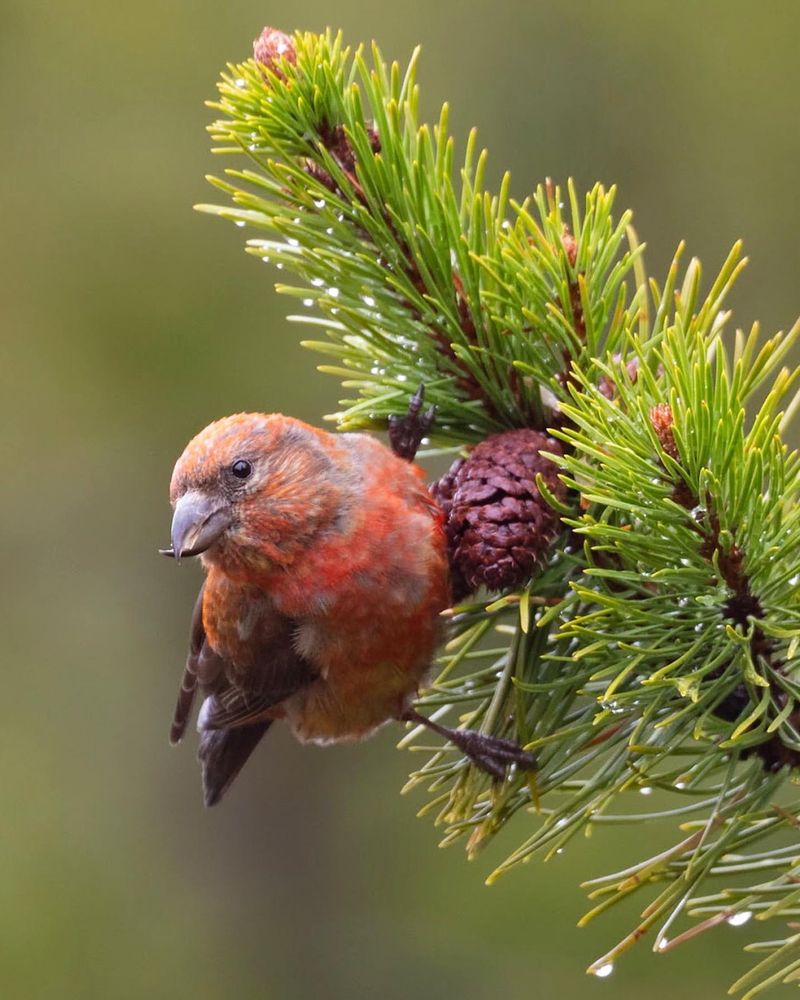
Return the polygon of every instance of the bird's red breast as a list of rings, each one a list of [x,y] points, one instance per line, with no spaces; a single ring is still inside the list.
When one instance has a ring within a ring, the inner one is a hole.
[[[413,697],[432,660],[439,635],[440,612],[449,604],[447,563],[441,513],[425,487],[421,471],[370,437],[356,434],[333,435],[280,415],[242,414],[213,423],[188,445],[173,475],[172,498],[177,505],[185,495],[212,495],[213,518],[229,518],[231,522],[202,556],[208,574],[202,604],[202,622],[208,644],[219,659],[225,683],[242,690],[263,688],[271,660],[282,663],[282,685],[295,668],[300,680],[296,691],[264,708],[264,718],[285,717],[300,739],[323,741],[362,737],[388,719],[398,717]],[[237,462],[248,462],[252,474],[240,484],[231,470]]]

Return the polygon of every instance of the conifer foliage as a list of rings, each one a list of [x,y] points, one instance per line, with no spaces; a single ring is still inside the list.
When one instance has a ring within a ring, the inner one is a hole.
[[[436,410],[435,449],[462,458],[434,488],[448,513],[459,602],[448,613],[449,637],[421,707],[434,716],[520,742],[538,756],[535,774],[510,771],[501,782],[476,769],[450,745],[430,747],[422,730],[413,728],[401,742],[427,758],[410,776],[448,844],[461,840],[472,856],[510,819],[521,843],[488,880],[537,855],[547,859],[579,834],[618,824],[672,824],[673,846],[587,884],[591,919],[630,895],[641,897],[641,918],[628,935],[588,969],[607,976],[618,956],[647,933],[660,953],[719,924],[752,922],[753,968],[731,988],[749,998],[776,984],[800,981],[800,799],[791,792],[800,756],[800,461],[782,439],[798,400],[790,354],[800,329],[764,340],[756,325],[747,333],[729,331],[725,299],[744,264],[738,244],[704,292],[700,263],[678,252],[662,284],[647,276],[629,213],[614,214],[615,192],[597,185],[584,196],[546,181],[522,203],[511,200],[507,175],[494,195],[483,188],[486,158],[471,132],[458,163],[445,105],[434,127],[418,123],[417,53],[403,70],[331,33],[286,35],[265,28],[251,58],[224,71],[211,129],[216,151],[234,165],[212,181],[226,203],[197,207],[250,230],[247,251],[281,270],[290,282],[276,288],[298,302],[300,321],[320,331],[307,345],[325,357],[322,369],[340,378],[347,394],[334,418],[342,429],[384,429],[421,383]]]

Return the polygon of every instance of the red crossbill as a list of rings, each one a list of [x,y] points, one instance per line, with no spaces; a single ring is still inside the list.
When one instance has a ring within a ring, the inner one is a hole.
[[[208,806],[220,799],[274,720],[284,720],[300,741],[322,743],[363,738],[391,719],[420,721],[450,739],[478,765],[499,778],[509,762],[531,767],[533,759],[513,743],[435,724],[414,712],[412,702],[431,665],[441,628],[440,612],[450,604],[446,547],[441,510],[426,489],[420,468],[400,456],[412,457],[416,449],[398,434],[397,454],[366,434],[330,434],[283,415],[250,413],[230,416],[209,425],[190,442],[175,466],[169,494],[174,510],[171,554],[177,558],[200,555],[206,574],[194,611],[189,652],[171,731],[173,744],[183,736],[198,685],[204,697],[198,720],[205,801]],[[416,396],[410,423],[418,414],[420,399]]]

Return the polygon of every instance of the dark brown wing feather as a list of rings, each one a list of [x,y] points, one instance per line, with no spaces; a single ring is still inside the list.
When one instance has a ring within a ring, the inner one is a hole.
[[[271,720],[263,718],[264,713],[313,680],[316,675],[310,664],[295,651],[292,640],[296,624],[276,613],[263,629],[264,641],[255,658],[255,664],[243,670],[226,661],[209,645],[203,624],[202,611],[204,584],[199,593],[193,613],[189,649],[170,734],[172,743],[178,743],[184,734],[198,686],[206,696],[197,722],[200,735],[198,758],[201,762],[205,804],[211,806],[221,799],[271,724]]]
[[[207,807],[215,805],[224,795],[272,723],[268,720],[234,729],[210,730],[201,733],[197,757],[201,764],[204,802]]]
[[[202,621],[202,604],[205,585],[205,580],[201,587],[193,609],[190,636],[190,645],[179,691],[170,732],[170,742],[174,745],[182,740],[194,701],[197,684],[198,661],[205,642],[205,633]]]
[[[201,587],[193,610],[189,649],[175,708],[170,734],[171,743],[177,744],[184,736],[198,687],[207,695],[199,725],[200,729],[219,729],[247,724],[270,707],[284,700],[313,679],[316,674],[307,661],[293,650],[292,639],[295,626],[292,621],[277,614],[265,631],[270,638],[258,652],[257,665],[244,671],[235,669],[209,645],[203,624],[202,611],[205,582]]]
[[[314,679],[316,673],[308,661],[295,650],[293,640],[296,623],[276,612],[269,614],[262,611],[259,627],[261,638],[260,644],[249,656],[249,665],[230,664],[213,652],[206,641],[200,653],[197,671],[201,688],[206,695],[198,720],[199,731],[239,727],[259,720],[267,710],[283,701]],[[221,667],[212,663],[208,670],[204,661],[208,656],[216,658]]]
[[[295,688],[285,693],[281,690],[271,690],[264,692],[249,692],[229,685],[225,690],[205,698],[198,721],[198,727],[201,732],[205,731],[239,727],[250,724],[260,719],[268,709],[282,701],[297,689]]]

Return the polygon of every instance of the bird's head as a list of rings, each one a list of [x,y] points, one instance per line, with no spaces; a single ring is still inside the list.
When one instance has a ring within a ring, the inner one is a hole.
[[[164,553],[178,558],[199,555],[229,572],[265,571],[290,564],[298,552],[312,543],[317,532],[334,518],[340,492],[336,458],[337,447],[328,443],[332,436],[281,414],[233,414],[209,425],[190,441],[173,470],[169,497],[174,510],[171,534],[172,548]]]

